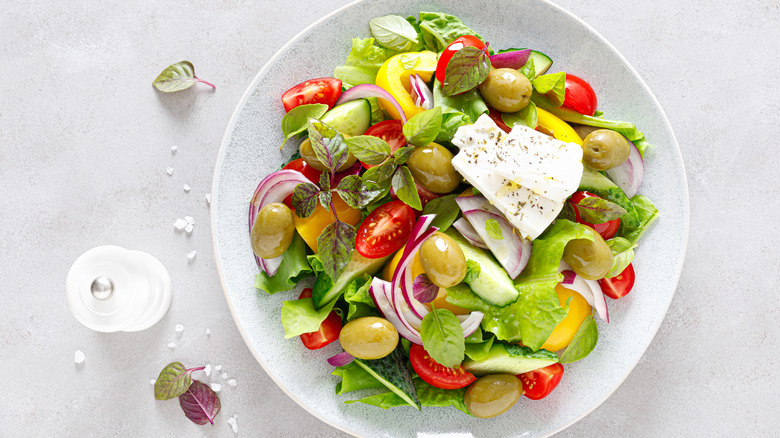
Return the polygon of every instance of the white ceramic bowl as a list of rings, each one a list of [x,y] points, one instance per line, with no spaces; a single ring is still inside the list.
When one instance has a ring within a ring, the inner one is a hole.
[[[682,268],[688,233],[688,194],[684,170],[675,136],[658,102],[636,72],[611,45],[581,20],[549,2],[537,0],[451,1],[366,0],[346,6],[317,21],[280,49],[258,74],[239,104],[227,129],[216,164],[212,191],[211,220],[216,257],[225,295],[242,336],[260,364],[286,393],[311,413],[336,428],[361,436],[475,436],[479,437],[546,436],[570,425],[600,405],[626,378],[652,340],[670,304]],[[368,19],[386,14],[415,15],[421,10],[444,11],[458,16],[496,47],[531,47],[547,53],[554,61],[551,72],[566,70],[588,79],[599,97],[599,107],[610,118],[634,122],[656,148],[647,160],[645,180],[640,192],[652,199],[662,216],[642,240],[634,263],[638,282],[627,297],[609,303],[612,324],[599,323],[600,342],[588,358],[568,366],[560,386],[545,400],[533,401],[524,398],[508,413],[491,420],[473,419],[452,408],[428,408],[418,412],[409,407],[386,410],[359,404],[343,404],[352,394],[336,396],[333,388],[337,381],[325,359],[340,350],[337,343],[315,352],[307,351],[297,339],[285,340],[279,316],[283,300],[297,298],[297,291],[270,296],[253,288],[253,280],[258,269],[252,256],[246,224],[249,198],[262,177],[277,169],[295,150],[297,143],[293,140],[280,153],[282,106],[279,98],[285,90],[306,79],[331,75],[334,67],[344,62],[353,37],[369,37]]]

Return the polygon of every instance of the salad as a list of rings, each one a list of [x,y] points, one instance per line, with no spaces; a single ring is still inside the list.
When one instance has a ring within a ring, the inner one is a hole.
[[[536,48],[497,48],[456,16],[437,12],[420,12],[418,17],[384,16],[369,20],[370,38],[355,38],[342,66],[337,66],[330,77],[314,78],[293,86],[280,97],[286,113],[281,122],[284,143],[299,141],[297,151],[282,168],[261,180],[250,202],[248,221],[251,245],[259,268],[254,287],[271,294],[291,291],[304,279],[313,277],[313,285],[282,304],[281,319],[286,338],[297,338],[312,351],[338,341],[342,352],[321,357],[332,365],[337,395],[373,388],[374,395],[344,399],[385,408],[451,406],[477,418],[491,418],[506,412],[523,396],[536,401],[546,397],[559,385],[566,365],[586,358],[597,345],[599,324],[609,323],[608,299],[620,299],[632,290],[635,278],[632,262],[638,242],[659,214],[650,200],[638,193],[643,177],[643,158],[650,145],[632,123],[609,119],[598,109],[596,92],[585,79],[552,68],[553,60]]]

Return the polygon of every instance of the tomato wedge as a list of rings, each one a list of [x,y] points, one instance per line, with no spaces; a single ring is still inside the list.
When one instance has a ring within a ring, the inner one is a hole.
[[[598,197],[597,195],[584,191],[577,191],[569,198],[575,212],[575,221],[593,228],[605,241],[615,236],[619,229],[621,223],[620,218],[600,224],[591,224],[583,220],[580,215],[576,205],[583,199],[589,197]]]
[[[320,177],[322,172],[313,168],[302,158],[298,158],[287,163],[283,168],[284,169],[296,170],[302,174],[310,181],[315,184],[319,184]]]
[[[341,80],[335,78],[325,77],[305,81],[287,90],[282,96],[282,100],[285,110],[288,112],[299,105],[320,103],[325,104],[331,109],[340,96],[342,89],[342,84]]]
[[[479,49],[484,49],[485,45],[479,38],[471,35],[465,35],[456,39],[445,48],[439,58],[436,69],[436,77],[439,82],[443,83],[445,78],[445,73],[447,65],[453,56],[457,51],[465,47],[475,47]]]
[[[507,133],[511,133],[511,128],[504,122],[502,116],[502,112],[499,111],[489,106],[489,111],[488,115],[500,129]]]
[[[342,318],[333,310],[321,325],[318,331],[301,334],[300,339],[306,348],[312,350],[322,348],[338,339],[342,326]],[[298,299],[308,298],[312,297],[312,288],[304,288]]]
[[[565,80],[565,97],[563,106],[585,115],[593,116],[597,108],[597,98],[594,91],[588,82],[574,75],[567,73]]]
[[[445,367],[434,360],[421,345],[416,344],[412,344],[410,351],[410,361],[413,368],[423,381],[435,387],[443,389],[459,389],[467,386],[477,379],[474,375],[465,371],[462,367],[454,368]]]
[[[598,280],[603,292],[612,299],[618,299],[628,294],[632,289],[635,282],[635,272],[631,263],[621,273],[614,277],[602,279]]]
[[[526,397],[533,400],[539,400],[549,395],[558,385],[562,377],[564,370],[563,364],[556,363],[546,367],[518,375],[523,385],[523,392]]]
[[[407,144],[406,139],[403,133],[403,123],[399,120],[387,120],[378,123],[370,127],[364,134],[380,138],[386,142],[387,142],[391,149],[391,152],[394,153],[399,149]],[[362,163],[366,169],[376,166],[371,164]]]
[[[414,210],[403,202],[399,201],[392,201],[382,205],[370,213],[362,223],[358,229],[355,242],[357,251],[363,256],[369,258],[380,258],[390,255],[405,245],[414,225],[415,219]]]

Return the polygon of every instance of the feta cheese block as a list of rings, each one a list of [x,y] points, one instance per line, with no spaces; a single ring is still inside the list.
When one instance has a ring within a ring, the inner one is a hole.
[[[509,221],[524,236],[534,240],[548,227],[561,211],[564,202],[578,187],[583,171],[581,146],[574,143],[566,143],[524,126],[515,126],[509,134],[504,133],[487,115],[482,115],[475,124],[460,127],[451,141],[461,149],[452,162],[454,168],[504,214]]]

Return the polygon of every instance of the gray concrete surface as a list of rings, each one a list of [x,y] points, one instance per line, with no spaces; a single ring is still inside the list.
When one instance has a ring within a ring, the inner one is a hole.
[[[0,18],[0,197],[0,362],[3,369],[0,400],[0,436],[234,436],[226,419],[236,413],[240,435],[328,437],[340,434],[299,408],[266,376],[239,337],[222,294],[212,254],[207,203],[214,162],[225,127],[246,86],[269,57],[290,38],[319,17],[348,2],[341,0],[306,2],[262,1],[108,2],[64,0],[29,3],[4,1]],[[676,131],[688,172],[691,201],[691,236],[685,268],[672,306],[652,345],[624,384],[597,410],[559,436],[773,436],[778,429],[780,326],[777,288],[780,278],[776,211],[780,206],[777,173],[778,67],[780,8],[776,1],[761,0],[743,4],[706,0],[641,2],[562,0],[558,3],[590,23],[622,52],[655,92]],[[70,264],[85,250],[102,243],[146,250],[161,259],[171,272],[176,290],[171,310],[157,326],[140,333],[98,334],[83,327],[67,312],[63,283]],[[231,387],[213,372],[212,381],[222,383],[222,410],[214,427],[197,427],[182,415],[176,402],[155,402],[149,382],[172,359],[190,365],[219,363],[238,386]],[[183,58],[194,62],[198,75],[217,84],[216,92],[203,87],[172,95],[159,94],[149,85],[162,68]],[[173,221],[188,214],[197,220],[192,236],[173,232]],[[85,352],[85,364],[74,366],[74,351]],[[187,252],[197,250],[196,261],[188,265]],[[183,336],[175,336],[175,324],[184,324]]]

